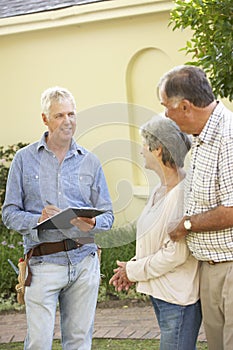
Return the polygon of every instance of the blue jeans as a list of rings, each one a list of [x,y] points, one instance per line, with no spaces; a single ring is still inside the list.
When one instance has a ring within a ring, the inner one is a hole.
[[[200,301],[198,301],[194,304],[186,306],[183,306],[169,303],[151,296],[151,299],[160,328],[161,333],[160,340],[160,350],[196,350],[196,343],[202,319]]]
[[[32,281],[31,286],[26,287],[25,299],[27,319],[27,335],[24,344],[24,350],[51,350],[52,346],[55,318],[57,304],[59,300],[62,343],[63,350],[90,350],[91,348],[93,329],[100,277],[99,264],[97,253],[85,257],[79,264],[65,266],[46,263],[38,261],[33,265],[33,258],[30,262],[32,273]]]

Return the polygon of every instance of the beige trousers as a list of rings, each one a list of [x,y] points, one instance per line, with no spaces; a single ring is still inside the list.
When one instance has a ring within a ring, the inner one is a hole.
[[[202,305],[203,321],[208,344],[208,350],[233,350],[233,262],[219,263],[214,265],[210,265],[206,262],[202,262],[200,277],[200,297]]]

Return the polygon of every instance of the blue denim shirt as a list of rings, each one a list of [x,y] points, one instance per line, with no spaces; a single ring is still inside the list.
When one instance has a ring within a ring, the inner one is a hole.
[[[97,157],[80,146],[73,140],[64,160],[60,165],[53,152],[49,150],[45,141],[46,132],[40,141],[32,144],[21,149],[17,152],[12,162],[9,173],[7,182],[5,202],[2,208],[2,218],[5,225],[9,228],[17,231],[23,235],[24,241],[24,250],[26,254],[32,247],[44,242],[51,242],[60,241],[67,238],[89,237],[93,237],[96,232],[104,231],[110,229],[113,223],[113,215],[111,202],[104,174],[100,163]],[[37,224],[43,208],[47,205],[46,200],[59,208],[64,209],[70,206],[79,207],[95,207],[99,209],[104,209],[108,212],[96,217],[96,224],[94,229],[87,233],[82,232],[75,226],[70,229],[60,230],[47,230],[39,231],[33,228]],[[68,263],[74,264],[80,261],[89,254],[97,250],[96,244],[86,244],[80,248],[66,252],[57,253],[37,258],[41,260],[64,265]]]

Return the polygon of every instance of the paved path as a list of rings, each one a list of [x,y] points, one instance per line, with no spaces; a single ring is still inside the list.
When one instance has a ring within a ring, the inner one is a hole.
[[[116,338],[121,339],[125,338],[138,339],[159,339],[160,335],[159,328],[157,324],[153,310],[151,306],[146,305],[144,306],[124,306],[116,308],[101,308],[97,307],[94,329],[94,338]],[[0,349],[4,350],[4,346],[3,343],[18,342],[23,342],[26,332],[26,318],[24,313],[12,313],[10,314],[0,314]],[[60,339],[59,317],[59,313],[57,312],[56,322],[54,335],[54,339]],[[201,341],[206,341],[203,328],[201,328],[198,340]]]

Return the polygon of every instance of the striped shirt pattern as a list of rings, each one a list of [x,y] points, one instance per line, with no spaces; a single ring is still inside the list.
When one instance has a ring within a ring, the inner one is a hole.
[[[200,135],[194,137],[191,153],[191,161],[189,170],[186,178],[185,191],[185,214],[189,216],[205,212],[221,205],[228,207],[233,206],[233,113],[224,107],[225,106],[220,101],[207,122]],[[212,260],[216,262],[233,260],[233,228],[223,230],[198,233],[192,232],[187,237],[187,243],[191,251],[196,258],[203,261]]]

